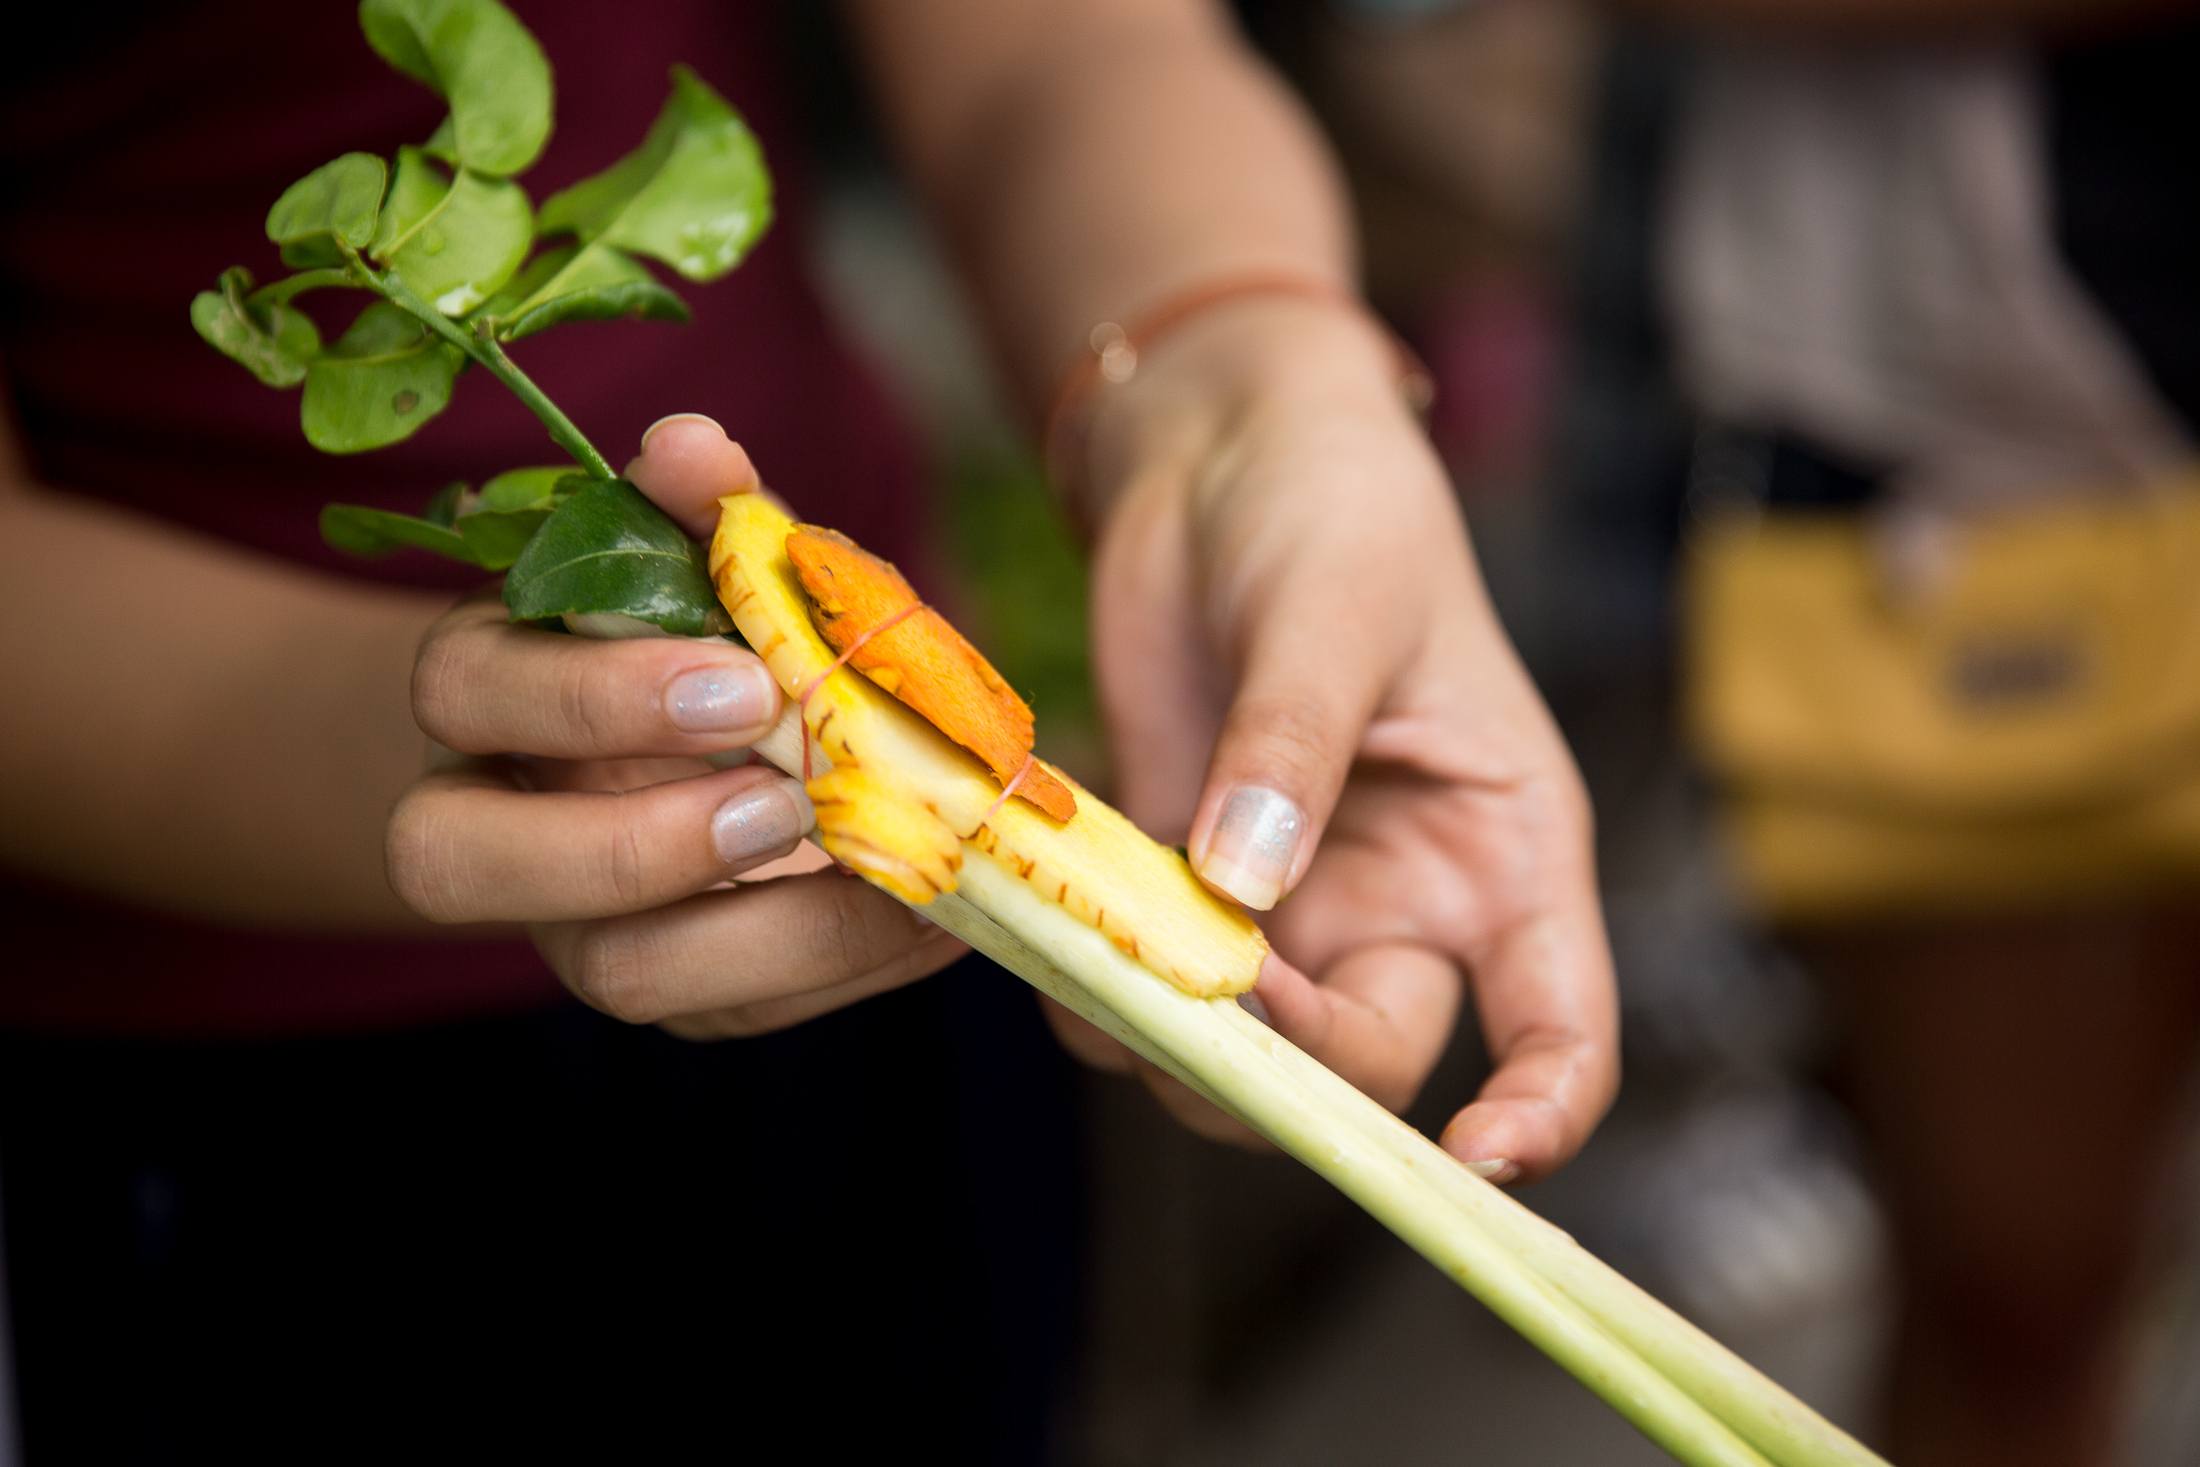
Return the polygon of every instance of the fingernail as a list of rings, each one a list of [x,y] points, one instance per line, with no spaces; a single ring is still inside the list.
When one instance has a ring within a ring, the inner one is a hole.
[[[735,871],[790,849],[815,825],[814,810],[800,783],[789,777],[745,789],[724,802],[711,818],[711,838],[719,858]]]
[[[1514,1179],[1518,1174],[1518,1167],[1508,1159],[1497,1158],[1463,1162],[1466,1169],[1478,1176],[1495,1184],[1501,1185]]]
[[[1306,824],[1305,814],[1293,801],[1276,790],[1255,786],[1241,786],[1229,794],[1196,867],[1201,877],[1251,909],[1269,910],[1281,895]]]
[[[767,671],[757,663],[695,668],[672,679],[665,687],[664,702],[669,720],[682,731],[700,733],[723,732],[763,728],[773,715],[776,687]]]
[[[679,412],[662,417],[651,424],[644,432],[641,438],[641,451],[646,454],[651,439],[657,430],[671,423],[683,421],[694,421],[708,424],[723,434],[725,430],[716,420],[704,414],[693,412]]]
[[[1238,1005],[1264,1025],[1272,1025],[1267,1007],[1255,992],[1248,991],[1237,996]]]

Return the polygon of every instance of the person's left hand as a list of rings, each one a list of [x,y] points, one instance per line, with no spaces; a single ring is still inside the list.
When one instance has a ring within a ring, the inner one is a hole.
[[[1492,1179],[1537,1178],[1573,1156],[1608,1106],[1617,1085],[1616,996],[1594,879],[1589,806],[1567,750],[1487,603],[1447,477],[1391,383],[1392,368],[1369,326],[1329,304],[1270,299],[1219,307],[1148,352],[1132,382],[1102,391],[1081,467],[1096,535],[1093,596],[1096,669],[1125,811],[1164,840],[1188,834],[1194,868],[1217,890],[1260,912],[1276,949],[1254,994],[1270,1025],[1395,1110],[1413,1099],[1449,1042],[1465,977],[1497,1070],[1444,1131],[1445,1147]],[[1196,1127],[1225,1136],[1244,1132],[1173,1081],[1148,1073],[1167,1102]],[[1064,1036],[1087,1059],[1128,1068],[1129,1053],[1062,1014]]]

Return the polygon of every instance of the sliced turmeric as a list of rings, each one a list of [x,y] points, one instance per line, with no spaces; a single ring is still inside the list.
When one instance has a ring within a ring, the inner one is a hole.
[[[800,523],[786,537],[786,552],[811,603],[812,618],[824,640],[874,683],[984,762],[1003,786],[1058,821],[1067,821],[1077,812],[1074,794],[1047,766],[1033,757],[1035,730],[1032,711],[984,657],[943,616],[921,604],[912,587],[892,564],[866,551],[838,531]]]

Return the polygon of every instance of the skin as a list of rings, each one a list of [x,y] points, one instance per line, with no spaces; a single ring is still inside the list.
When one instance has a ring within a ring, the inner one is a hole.
[[[416,644],[446,602],[314,576],[97,504],[32,488],[0,425],[0,604],[10,626],[40,630],[14,639],[8,659],[15,695],[0,726],[0,857],[10,866],[160,909],[242,923],[336,932],[387,933],[422,929],[383,879],[380,832],[398,792],[420,771],[422,745],[404,694]],[[158,614],[161,636],[148,638],[147,617]]]

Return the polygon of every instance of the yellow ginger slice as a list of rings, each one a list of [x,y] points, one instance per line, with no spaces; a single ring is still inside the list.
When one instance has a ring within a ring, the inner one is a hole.
[[[815,808],[820,843],[835,859],[912,904],[922,905],[954,889],[963,857],[963,843],[948,826],[919,803],[897,792],[866,766],[844,763],[812,779],[805,788]]]
[[[979,854],[964,859],[991,860],[1105,935],[1121,951],[1186,992],[1206,998],[1251,989],[1268,945],[1248,916],[1209,893],[1179,854],[1155,842],[1109,805],[1052,770],[1075,793],[1076,817],[1062,825],[1017,799],[999,803],[1000,786],[982,762],[860,674],[841,667],[816,687],[803,718],[835,774],[853,765],[874,783],[827,788],[846,811],[835,814],[836,838],[863,839],[909,870],[930,870],[922,853],[936,849],[915,812],[920,809]],[[810,602],[785,550],[793,521],[763,495],[725,497],[708,562],[718,593],[742,634],[791,698],[832,669],[837,654],[813,625]],[[887,796],[878,819],[867,818],[866,790]],[[881,880],[880,884],[915,902],[924,898]]]
[[[863,549],[838,531],[800,524],[787,540],[787,555],[809,599],[820,634],[852,665],[944,734],[985,761],[1001,784],[1062,822],[1073,818],[1076,803],[1068,788],[1042,764],[1026,762],[1035,747],[1032,711],[991,665],[938,611],[921,605],[913,589],[893,565]]]

